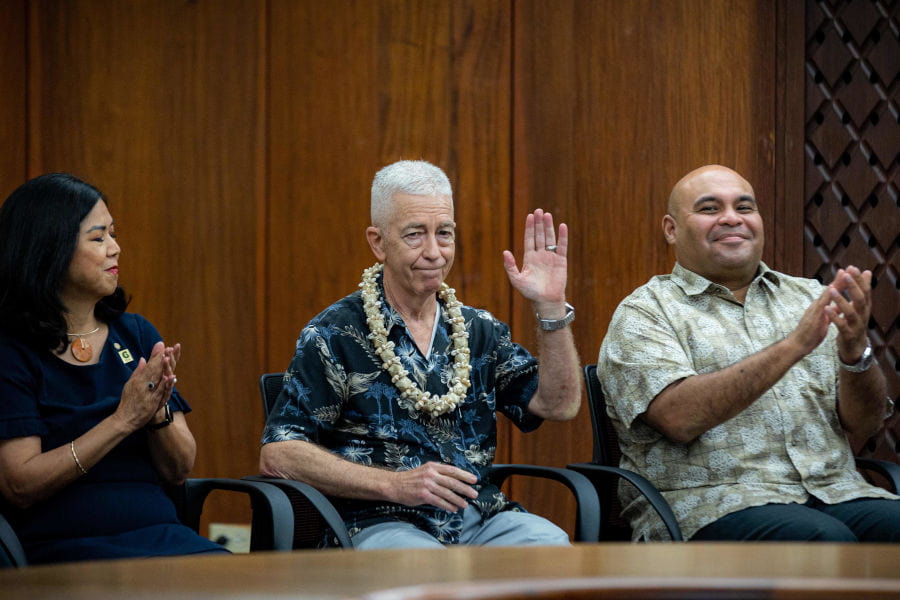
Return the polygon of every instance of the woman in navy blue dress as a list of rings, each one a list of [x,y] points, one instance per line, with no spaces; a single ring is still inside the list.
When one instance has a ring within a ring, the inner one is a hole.
[[[141,316],[124,312],[128,301],[118,282],[120,249],[105,198],[96,188],[68,174],[56,173],[33,178],[11,194],[0,209],[0,483],[4,513],[19,536],[30,563],[225,551],[178,522],[174,505],[163,486],[182,484],[193,466],[197,447],[183,415],[191,409],[175,389],[175,372],[181,345],[166,346],[156,329]]]

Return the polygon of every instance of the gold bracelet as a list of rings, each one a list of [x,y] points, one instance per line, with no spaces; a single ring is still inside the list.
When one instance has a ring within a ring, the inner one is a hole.
[[[87,474],[87,472],[84,468],[80,462],[75,450],[74,444],[74,440],[70,442],[70,450],[76,466],[81,473],[82,474]]]

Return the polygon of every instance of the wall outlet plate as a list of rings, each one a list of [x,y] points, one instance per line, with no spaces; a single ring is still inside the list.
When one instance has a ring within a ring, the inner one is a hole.
[[[209,539],[220,544],[233,553],[248,553],[250,548],[251,526],[247,524],[210,523],[209,528]]]

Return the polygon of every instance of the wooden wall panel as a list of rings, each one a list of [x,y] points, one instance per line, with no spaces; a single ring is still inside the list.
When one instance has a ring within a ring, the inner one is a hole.
[[[256,472],[262,413],[256,385],[260,364],[256,335],[255,274],[257,249],[255,179],[262,142],[256,129],[260,113],[257,94],[260,9],[255,1],[229,2],[227,11],[213,3],[146,0],[139,2],[32,2],[32,35],[40,44],[31,48],[32,79],[29,175],[56,170],[72,171],[98,186],[109,198],[122,246],[121,282],[135,298],[130,308],[154,321],[166,341],[183,343],[178,386],[195,410],[188,418],[199,447],[194,476],[238,476]]]
[[[27,13],[25,0],[0,3],[0,88],[3,92],[0,96],[0,147],[4,148],[4,152],[0,155],[0,202],[25,180],[26,171],[27,93]]]
[[[773,233],[774,165],[773,153],[775,92],[774,14],[765,1],[721,2],[717,0],[602,2],[532,0],[515,2],[514,220],[518,237],[520,216],[540,205],[571,226],[569,298],[576,308],[575,335],[583,363],[595,362],[610,317],[620,300],[655,274],[670,272],[675,257],[664,242],[660,225],[669,191],[679,177],[697,166],[713,162],[732,166],[754,183],[769,233]],[[558,465],[591,459],[590,422],[586,406],[574,422],[546,425],[536,434],[512,437],[514,461]],[[529,482],[520,494],[535,499],[528,507],[548,515],[564,514],[568,509]],[[516,297],[513,324],[527,346],[534,345],[532,308]]]
[[[510,84],[511,13],[507,2],[336,2],[327,6],[314,2],[272,2],[270,23],[269,120],[268,268],[266,301],[268,370],[285,370],[290,360],[298,332],[311,317],[356,288],[362,269],[374,262],[363,232],[369,221],[369,194],[372,177],[380,167],[396,160],[424,158],[444,168],[453,184],[458,232],[456,261],[449,280],[465,303],[491,310],[501,319],[509,319],[510,287],[502,266],[502,251],[511,244],[510,154],[511,100]],[[501,422],[501,436],[510,428],[509,422]],[[509,460],[508,450],[497,459]]]
[[[610,316],[620,299],[651,276],[669,270],[675,257],[663,242],[659,225],[668,190],[682,173],[705,162],[720,162],[737,168],[756,186],[769,236],[765,258],[778,268],[785,259],[785,231],[772,215],[791,213],[779,153],[786,142],[775,135],[776,114],[787,102],[776,90],[776,35],[785,37],[784,0],[686,0],[677,2],[590,0],[389,0],[370,2],[346,0],[182,1],[44,0],[3,6],[1,80],[9,85],[1,103],[0,134],[28,151],[0,158],[0,183],[51,170],[70,170],[97,184],[107,193],[123,242],[122,280],[135,299],[132,307],[153,319],[167,339],[185,343],[178,384],[196,410],[189,420],[200,447],[195,475],[242,475],[255,471],[262,417],[255,383],[260,372],[286,369],[300,328],[328,304],[355,289],[362,269],[374,262],[365,241],[370,180],[378,168],[399,158],[424,158],[444,167],[454,184],[459,234],[456,264],[449,278],[464,302],[490,310],[512,326],[515,339],[534,349],[534,316],[506,281],[500,252],[508,247],[520,256],[524,216],[539,206],[572,226],[570,299],[577,308],[576,339],[583,362],[594,362]],[[547,424],[534,434],[521,437],[503,420],[498,460],[558,465],[590,458],[590,426],[586,408],[574,423]],[[512,493],[529,508],[567,524],[571,504],[559,490],[516,481]]]
[[[502,267],[502,250],[509,246],[510,12],[506,2],[331,2],[326,5],[314,0],[271,3],[268,129],[269,183],[268,202],[267,349],[266,363],[271,370],[285,370],[291,358],[298,333],[307,321],[331,303],[356,289],[363,269],[374,262],[363,232],[369,224],[369,194],[372,177],[381,166],[400,159],[426,159],[444,168],[453,183],[459,236],[455,266],[449,278],[465,303],[488,307],[502,318],[509,316],[509,285]]]

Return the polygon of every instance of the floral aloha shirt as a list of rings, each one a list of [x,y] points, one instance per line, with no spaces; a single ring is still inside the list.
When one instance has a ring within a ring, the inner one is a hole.
[[[486,311],[462,306],[471,352],[471,385],[464,401],[453,411],[435,418],[419,413],[409,400],[401,398],[367,337],[369,331],[359,290],[332,305],[317,316],[300,332],[294,356],[285,377],[285,386],[269,416],[262,437],[262,444],[288,440],[301,440],[315,443],[355,463],[397,470],[411,470],[430,461],[448,463],[478,476],[478,498],[471,501],[485,519],[505,510],[523,511],[522,506],[508,500],[495,485],[485,482],[485,473],[493,461],[496,447],[496,410],[506,414],[524,433],[536,429],[543,421],[526,409],[537,388],[537,360],[522,347],[511,341],[509,328]],[[446,393],[453,372],[451,326],[442,302],[431,351],[427,358],[418,350],[401,317],[385,300],[381,274],[377,278],[388,340],[395,342],[395,353],[420,389],[440,395]],[[462,511],[452,513],[427,504],[413,507],[388,502],[331,498],[346,523],[351,536],[364,527],[391,520],[409,521],[444,543],[457,543],[462,525]],[[334,544],[330,536],[323,544]]]
[[[836,328],[832,326],[825,340],[744,411],[686,444],[673,443],[639,418],[662,390],[677,380],[726,368],[789,335],[808,306],[825,288],[818,281],[779,274],[762,263],[742,305],[730,291],[676,264],[671,275],[657,276],[628,296],[614,313],[598,358],[598,375],[607,399],[607,410],[618,433],[623,454],[620,465],[649,479],[669,502],[687,539],[706,525],[732,512],[769,503],[803,503],[812,495],[828,504],[864,497],[898,498],[885,490],[868,484],[854,468],[854,457],[837,413],[837,385],[839,365],[836,348]],[[654,510],[629,486],[619,486],[624,515],[632,522],[634,539],[668,539]]]

